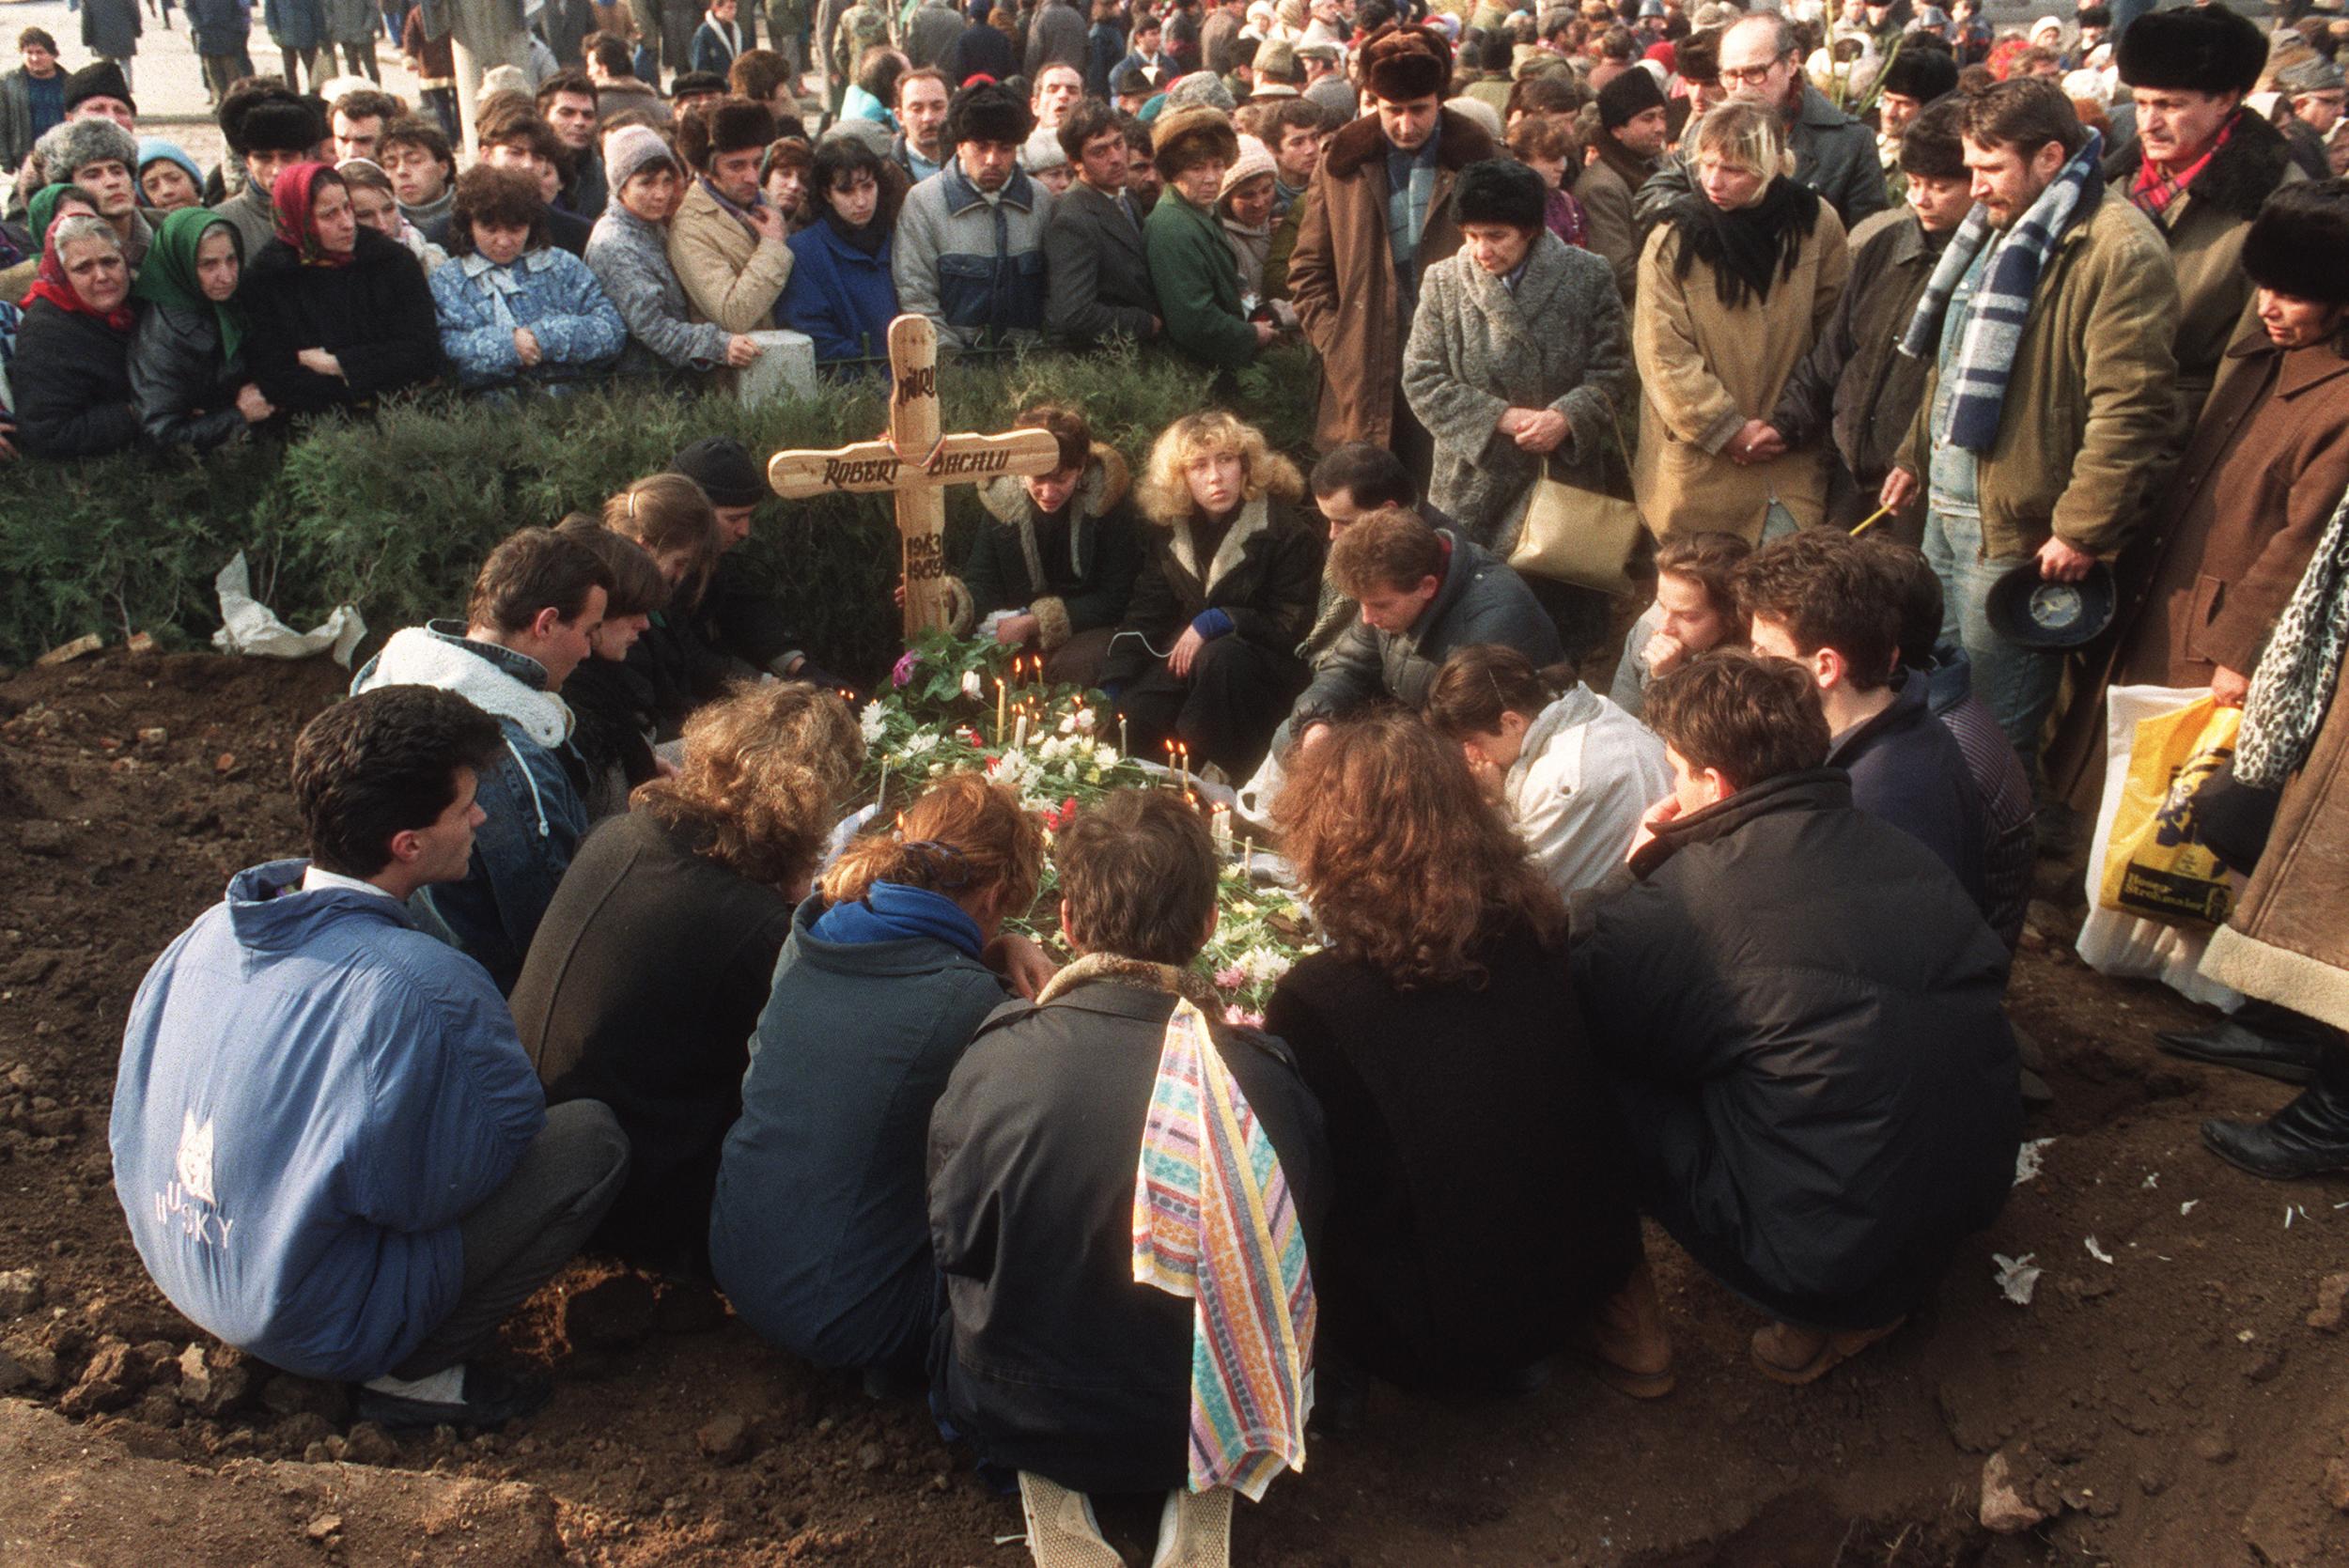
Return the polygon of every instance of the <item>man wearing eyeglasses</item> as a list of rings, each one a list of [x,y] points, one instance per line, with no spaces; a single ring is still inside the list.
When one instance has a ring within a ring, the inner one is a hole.
[[[1795,181],[1812,190],[1833,206],[1847,230],[1890,205],[1873,131],[1839,109],[1809,84],[1801,67],[1801,50],[1791,24],[1775,13],[1756,13],[1744,17],[1722,32],[1719,49],[1719,84],[1733,98],[1776,107],[1786,124],[1796,158]],[[1691,163],[1685,156],[1672,159],[1641,190],[1638,205],[1641,221],[1652,223],[1669,204],[1695,191]]]

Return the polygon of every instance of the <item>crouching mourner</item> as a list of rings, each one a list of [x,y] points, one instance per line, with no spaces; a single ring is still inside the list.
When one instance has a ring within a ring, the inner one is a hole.
[[[1305,1247],[1326,1203],[1328,1169],[1320,1114],[1285,1048],[1267,1035],[1209,1024],[1213,998],[1189,968],[1215,926],[1217,865],[1206,824],[1167,792],[1113,794],[1066,829],[1056,846],[1063,931],[1079,957],[1030,1001],[1007,1002],[988,1019],[954,1068],[929,1124],[929,1231],[949,1305],[932,1351],[933,1403],[990,1465],[1018,1472],[1038,1561],[1112,1561],[1084,1495],[1094,1491],[1169,1491],[1157,1560],[1182,1561],[1227,1530],[1233,1489],[1257,1497],[1282,1467],[1303,1464],[1316,1311]]]
[[[1574,978],[1595,1051],[1611,1070],[1644,1205],[1703,1266],[1775,1318],[1751,1342],[1756,1369],[1778,1381],[1805,1384],[1890,1333],[1926,1298],[1961,1241],[1997,1218],[2011,1186],[2022,1123],[2016,1048],[2000,1007],[2007,955],[1936,853],[1898,828],[1855,809],[1847,775],[1827,765],[1828,730],[1811,675],[1789,664],[1723,652],[1657,680],[1645,709],[1674,772],[1674,793],[1652,810],[1623,873],[1575,908]]]
[[[172,1306],[226,1343],[301,1376],[358,1382],[357,1415],[394,1425],[490,1425],[537,1406],[546,1389],[473,1363],[506,1317],[568,1260],[617,1194],[629,1166],[629,1146],[607,1107],[586,1099],[548,1110],[501,994],[477,962],[416,928],[405,901],[418,889],[464,877],[477,827],[476,775],[504,753],[498,722],[456,693],[413,685],[386,687],[334,706],[305,727],[296,746],[292,786],[311,856],[251,867],[159,957],[137,992],[126,1029],[110,1129],[116,1186],[142,1262]]]

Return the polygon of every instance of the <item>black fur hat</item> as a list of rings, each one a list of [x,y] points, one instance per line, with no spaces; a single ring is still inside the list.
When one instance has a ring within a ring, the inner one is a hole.
[[[110,60],[98,60],[74,70],[66,78],[62,95],[64,111],[69,115],[81,102],[95,97],[109,97],[121,101],[135,115],[136,105],[120,67]]]
[[[1458,175],[1453,196],[1455,222],[1462,226],[1472,224],[1502,225],[1534,231],[1544,226],[1547,192],[1540,175],[1523,163],[1509,159],[1491,159],[1468,165]]]
[[[2147,12],[2131,23],[2118,44],[2116,62],[2122,83],[2133,87],[2220,93],[2252,91],[2266,65],[2267,40],[2254,23],[2221,4]]]
[[[216,116],[228,147],[241,155],[250,152],[308,153],[328,134],[323,106],[315,99],[299,95],[273,83],[229,93]]]
[[[2296,298],[2331,304],[2349,304],[2349,271],[2342,267],[2341,258],[2349,256],[2349,179],[2335,178],[2321,181],[2304,181],[2279,186],[2264,204],[2246,233],[2242,253],[2243,270],[2257,285]]]
[[[1930,102],[1957,90],[1958,68],[1952,55],[1931,48],[1904,48],[1885,69],[1879,82],[1880,90],[1921,102]]]
[[[982,83],[965,88],[954,98],[949,116],[951,138],[956,145],[970,142],[1024,143],[1035,128],[1034,117],[1023,99],[999,83]]]

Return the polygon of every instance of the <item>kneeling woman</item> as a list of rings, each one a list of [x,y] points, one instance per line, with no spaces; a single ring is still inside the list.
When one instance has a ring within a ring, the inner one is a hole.
[[[1423,705],[1423,717],[1439,733],[1458,745],[1480,786],[1511,818],[1534,865],[1563,898],[1597,884],[1624,862],[1646,809],[1671,793],[1673,781],[1661,740],[1608,699],[1595,694],[1563,666],[1541,672],[1516,649],[1485,644],[1456,651],[1441,665]]]
[[[276,410],[297,414],[368,406],[380,396],[431,381],[443,365],[432,301],[419,262],[402,244],[359,224],[344,179],[323,163],[302,163],[283,169],[271,188],[276,228],[275,238],[249,261],[238,297],[246,313],[245,361],[261,394]]]
[[[646,1266],[700,1274],[721,1142],[738,1112],[747,1047],[796,903],[804,894],[839,802],[863,755],[853,717],[835,694],[797,682],[750,689],[698,712],[687,731],[687,759],[680,774],[641,786],[628,814],[607,820],[584,840],[540,924],[510,1001],[516,1026],[553,1103],[587,1097],[611,1107],[633,1152],[628,1181],[599,1232],[599,1245]]]
[[[818,1365],[903,1375],[921,1372],[940,1296],[924,1187],[930,1110],[982,1021],[1012,994],[994,964],[1023,964],[1031,989],[1042,958],[1029,943],[996,939],[1003,918],[1023,913],[1037,893],[1045,850],[1041,826],[1009,790],[969,772],[943,779],[906,811],[901,830],[852,845],[797,912],[754,1041],[740,1119],[726,1138],[708,1240],[717,1279],[740,1316],[767,1340]]]
[[[1156,440],[1138,493],[1139,505],[1153,528],[1149,553],[1105,665],[1102,682],[1129,723],[1131,746],[1150,757],[1170,739],[1186,744],[1194,766],[1214,763],[1234,780],[1250,777],[1311,673],[1296,650],[1311,626],[1318,599],[1325,543],[1297,509],[1304,486],[1293,463],[1270,451],[1261,432],[1221,411],[1207,411],[1179,419]]]
[[[1329,945],[1283,976],[1267,1009],[1266,1029],[1289,1044],[1327,1118],[1334,1196],[1313,1262],[1326,1343],[1363,1370],[1408,1387],[1506,1387],[1570,1340],[1579,1315],[1600,1313],[1589,1339],[1610,1385],[1647,1397],[1670,1389],[1670,1361],[1602,1079],[1579,1028],[1564,959],[1565,911],[1499,811],[1482,796],[1458,749],[1410,716],[1390,715],[1335,725],[1318,745],[1294,753],[1274,818]]]
[[[459,178],[449,228],[452,260],[430,277],[443,348],[467,390],[575,381],[616,360],[627,341],[627,326],[583,260],[549,242],[546,206],[534,178],[518,170],[478,164]]]

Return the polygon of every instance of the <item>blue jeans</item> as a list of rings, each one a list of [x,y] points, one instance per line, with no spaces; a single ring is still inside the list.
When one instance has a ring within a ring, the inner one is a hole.
[[[1962,644],[1972,666],[1972,686],[2016,751],[2037,793],[2040,735],[2060,691],[2063,660],[2060,652],[2030,648],[2006,640],[1992,628],[1986,611],[1989,589],[2006,571],[2035,559],[2030,555],[1994,558],[1985,556],[1980,517],[1974,513],[1934,506],[1928,510],[1921,551],[1943,586],[1945,604],[1941,642]]]

